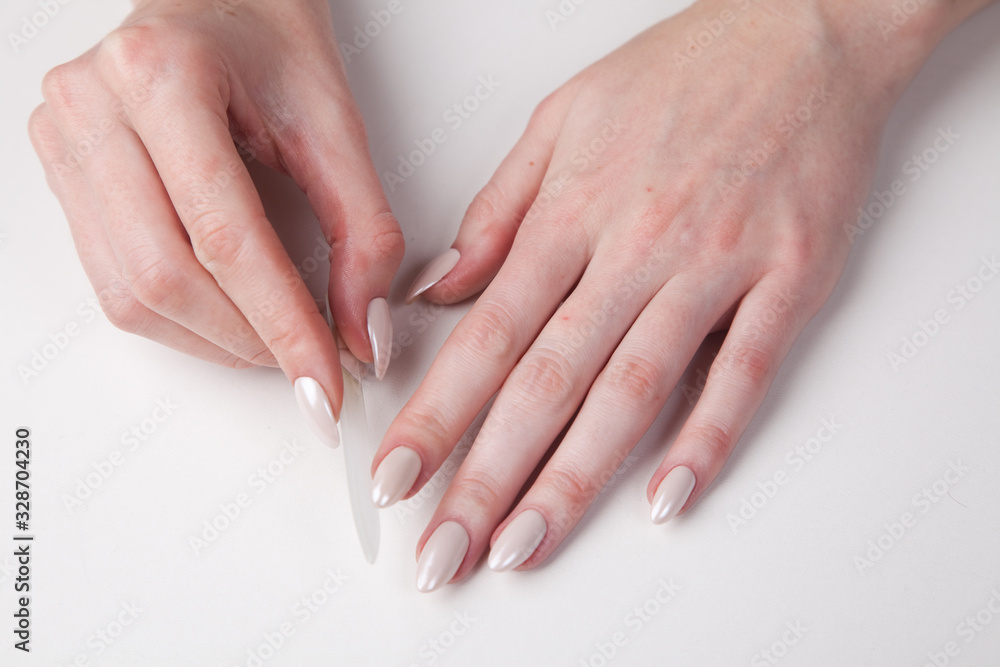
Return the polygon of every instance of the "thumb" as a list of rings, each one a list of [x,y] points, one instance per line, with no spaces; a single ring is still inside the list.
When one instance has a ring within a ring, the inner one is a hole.
[[[412,283],[406,298],[408,304],[422,295],[433,302],[446,304],[459,302],[483,290],[497,273],[507,256],[520,225],[538,194],[553,154],[557,136],[564,114],[555,98],[550,96],[538,106],[528,124],[527,129],[484,188],[474,198],[465,215],[454,243],[448,251],[431,261]]]

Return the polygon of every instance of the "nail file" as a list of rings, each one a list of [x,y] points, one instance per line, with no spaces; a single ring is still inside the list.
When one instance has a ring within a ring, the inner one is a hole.
[[[340,357],[350,356],[350,361],[342,366],[344,387],[343,403],[340,417],[342,440],[350,499],[356,528],[366,560],[370,563],[375,562],[379,546],[380,531],[378,510],[371,501],[371,482],[369,472],[372,459],[365,406],[362,379],[365,370],[361,363],[345,350]]]
[[[347,350],[333,324],[331,312],[327,302],[326,316],[340,349],[344,392],[340,415],[341,447],[344,453],[349,493],[355,525],[366,560],[370,563],[375,563],[379,547],[380,527],[378,511],[371,500],[371,482],[369,472],[374,453],[372,449],[367,426],[367,413],[364,399],[363,380],[367,373],[366,367]]]

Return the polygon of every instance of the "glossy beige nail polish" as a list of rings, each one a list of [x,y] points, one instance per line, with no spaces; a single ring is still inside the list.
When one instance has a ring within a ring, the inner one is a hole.
[[[665,523],[675,516],[685,504],[696,484],[694,473],[688,468],[684,466],[677,466],[671,470],[661,482],[654,495],[651,512],[651,518],[654,523],[659,524]]]
[[[405,301],[408,305],[416,300],[420,295],[444,278],[457,264],[460,258],[460,254],[458,250],[450,248],[430,262],[421,272],[413,282],[408,291]]]
[[[452,521],[441,523],[425,544],[417,565],[417,589],[422,592],[431,592],[447,584],[454,576],[466,556],[470,542],[467,532],[460,524]]]
[[[412,487],[422,469],[422,462],[418,454],[413,450],[404,446],[399,446],[392,450],[380,463],[373,477],[372,494],[372,501],[378,508],[385,508],[399,501]]]
[[[373,355],[376,378],[381,381],[385,375],[389,365],[391,357],[393,326],[389,304],[385,298],[377,297],[370,302],[367,309],[367,317],[368,331]]]
[[[534,552],[544,538],[547,531],[547,524],[541,513],[533,509],[528,509],[521,513],[509,523],[493,545],[488,560],[489,568],[497,572],[503,572],[517,567],[526,561]]]
[[[340,429],[339,424],[335,419],[330,403],[321,385],[314,379],[303,376],[294,381],[294,390],[299,407],[307,422],[322,442],[333,448],[337,447],[340,442]]]

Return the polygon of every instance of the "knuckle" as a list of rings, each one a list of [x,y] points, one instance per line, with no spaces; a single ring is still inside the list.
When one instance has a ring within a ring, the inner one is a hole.
[[[270,334],[264,342],[267,349],[272,350],[276,352],[276,356],[283,357],[289,356],[291,351],[298,347],[302,340],[301,329],[282,325],[286,324],[280,320],[274,323],[274,333]]]
[[[498,217],[499,211],[503,210],[503,198],[500,189],[495,182],[489,181],[474,197],[468,209],[467,217],[471,219],[488,223],[495,221]]]
[[[712,257],[729,256],[736,249],[743,235],[745,226],[742,219],[735,217],[718,220],[707,232],[705,242]]]
[[[544,402],[548,404],[562,404],[570,397],[573,388],[572,375],[572,368],[566,356],[561,352],[554,350],[541,348],[531,352],[518,366],[517,388],[533,401]]]
[[[261,342],[254,340],[252,344],[255,349],[246,354],[246,361],[247,367],[266,366],[272,366],[275,362],[275,358],[272,352]]]
[[[757,386],[767,381],[774,369],[774,353],[761,346],[742,343],[734,346],[729,355],[728,371],[736,379],[751,386]]]
[[[475,357],[485,356],[491,359],[504,360],[509,359],[516,351],[516,323],[508,309],[494,302],[480,304],[472,313],[460,339]]]
[[[519,206],[512,207],[510,201],[495,182],[491,181],[476,194],[468,209],[463,224],[469,221],[475,222],[475,234],[480,238],[479,242],[485,247],[508,251],[513,240],[513,233],[527,213],[531,201],[525,201]]]
[[[119,329],[127,332],[141,335],[146,322],[145,309],[132,292],[129,286],[123,280],[116,280],[101,290],[99,301],[103,311],[110,322]]]
[[[142,22],[123,27],[109,33],[100,43],[97,53],[96,64],[101,74],[107,77],[114,86],[130,89],[147,87],[170,71],[181,71],[176,65],[179,58],[194,52],[194,44],[184,37],[184,31],[163,20],[147,19]]]
[[[371,234],[368,241],[368,254],[378,265],[393,263],[397,265],[401,262],[405,251],[405,238],[394,215],[389,210],[378,214],[369,224],[374,230]]]
[[[708,467],[715,463],[728,457],[736,443],[735,434],[727,427],[723,425],[709,422],[703,422],[692,427],[688,433],[689,439],[698,444],[705,462]]]
[[[651,403],[665,398],[661,380],[662,374],[659,368],[653,363],[639,356],[631,354],[625,354],[618,358],[612,359],[605,370],[604,380],[612,395],[619,396],[630,405]]]
[[[44,100],[54,107],[60,109],[71,108],[76,105],[81,95],[85,94],[86,82],[83,72],[84,68],[78,59],[57,66],[47,72],[43,77],[41,85],[42,93]]]
[[[460,499],[461,504],[476,515],[491,516],[507,508],[506,495],[501,484],[491,473],[484,469],[471,469],[461,473],[453,479],[449,489],[449,493]]]
[[[529,123],[530,126],[544,125],[549,121],[550,117],[557,116],[562,105],[562,100],[561,89],[549,94],[537,104],[532,113]]]
[[[188,225],[191,235],[192,243],[196,256],[206,269],[215,275],[217,270],[234,266],[242,257],[243,240],[236,225],[232,224],[228,217],[220,211],[205,211],[198,214]]]
[[[159,310],[168,306],[171,301],[184,299],[182,275],[169,261],[165,256],[155,253],[151,253],[133,261],[130,267],[127,263],[124,277],[131,286],[132,293],[143,304],[154,310]]]
[[[252,368],[256,366],[253,362],[244,359],[230,352],[217,362],[222,366],[233,369],[243,369]]]
[[[443,445],[449,442],[449,435],[451,430],[448,426],[450,422],[437,406],[429,404],[419,405],[414,409],[406,410],[400,415],[404,429],[406,433],[416,434],[415,440],[438,445]]]
[[[551,487],[562,499],[561,508],[571,518],[579,518],[584,512],[593,497],[599,490],[596,483],[575,467],[560,466],[552,469],[545,476],[544,483]]]

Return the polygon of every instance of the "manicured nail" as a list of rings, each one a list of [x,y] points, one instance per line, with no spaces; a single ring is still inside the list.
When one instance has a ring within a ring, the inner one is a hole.
[[[675,516],[685,504],[696,484],[694,473],[688,468],[684,466],[677,466],[671,470],[661,482],[654,495],[651,512],[651,518],[654,523],[659,524],[665,523]]]
[[[377,297],[369,303],[367,311],[368,331],[373,355],[376,377],[379,381],[383,379],[390,363],[393,331],[393,326],[389,304],[385,298]]]
[[[459,523],[448,521],[441,524],[434,532],[425,544],[417,565],[417,589],[422,592],[431,592],[448,583],[455,574],[466,556],[470,541],[468,534]]]
[[[537,510],[529,509],[521,513],[509,523],[493,545],[488,560],[488,565],[493,571],[502,572],[516,568],[527,560],[534,552],[545,536],[547,529],[547,524],[543,516]]]
[[[336,448],[340,442],[340,426],[335,418],[329,401],[321,385],[314,379],[307,377],[300,377],[294,381],[294,389],[297,401],[301,411],[312,429],[323,442],[332,448]]]
[[[410,448],[403,446],[399,446],[394,449],[382,460],[373,477],[372,500],[377,507],[385,508],[399,501],[412,487],[422,469],[422,462],[418,454]]]
[[[409,304],[416,300],[420,295],[440,281],[453,269],[460,259],[460,254],[458,250],[450,248],[430,262],[417,277],[411,285],[406,296],[405,302]]]

